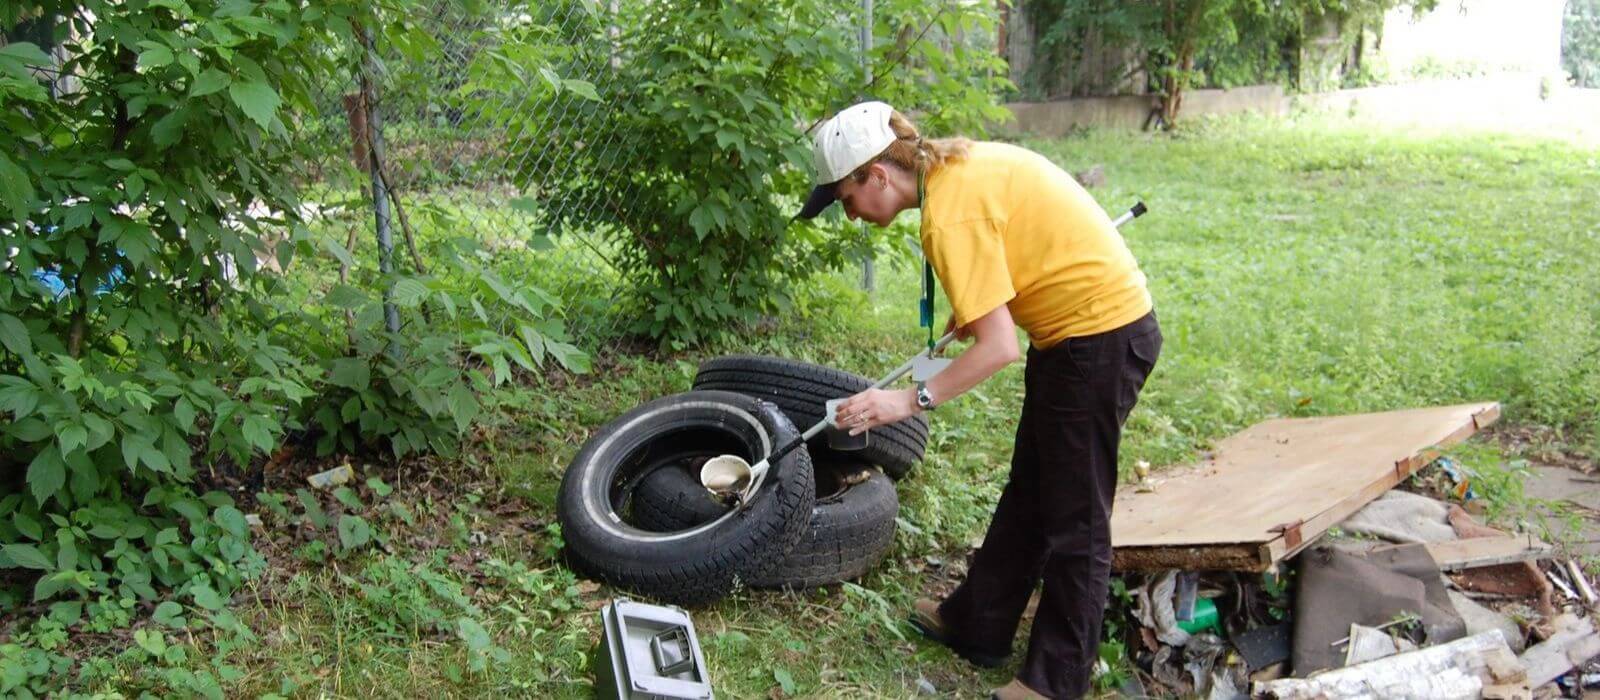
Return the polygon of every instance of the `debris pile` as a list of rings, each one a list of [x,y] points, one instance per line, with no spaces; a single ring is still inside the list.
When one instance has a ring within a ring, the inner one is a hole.
[[[1466,438],[1498,417],[1498,405],[1477,404],[1360,416],[1270,421],[1227,439],[1198,467],[1159,480],[1147,477],[1119,492],[1117,508],[1132,505],[1113,527],[1119,568],[1127,591],[1118,628],[1138,675],[1122,688],[1127,696],[1224,698],[1514,698],[1577,697],[1600,682],[1594,663],[1600,643],[1591,614],[1597,602],[1591,574],[1532,535],[1489,528],[1471,514],[1479,505],[1468,472],[1436,451]]]

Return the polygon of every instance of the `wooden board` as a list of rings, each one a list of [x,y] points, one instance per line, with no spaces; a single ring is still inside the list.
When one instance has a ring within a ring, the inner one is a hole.
[[[1128,484],[1118,489],[1112,520],[1114,567],[1121,572],[1169,569],[1263,571],[1311,544],[1323,533],[1437,457],[1439,449],[1459,442],[1498,419],[1499,404],[1489,402],[1368,414],[1264,421],[1224,440],[1206,461],[1157,476],[1150,491]]]
[[[1422,544],[1401,544],[1378,547],[1374,552],[1409,546],[1424,546],[1442,571],[1455,571],[1525,561],[1531,561],[1549,558],[1552,552],[1551,546],[1538,540],[1531,535],[1472,538]]]

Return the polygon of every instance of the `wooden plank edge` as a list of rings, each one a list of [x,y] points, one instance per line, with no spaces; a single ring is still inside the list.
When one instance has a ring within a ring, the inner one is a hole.
[[[1442,571],[1451,572],[1510,563],[1543,559],[1553,554],[1553,547],[1534,538],[1530,535],[1513,535],[1515,536],[1472,538],[1422,544]],[[1379,546],[1372,553],[1384,552],[1404,547],[1419,546],[1414,543]],[[1463,546],[1484,551],[1465,556],[1460,550]]]
[[[1267,570],[1268,564],[1263,562],[1258,543],[1231,543],[1210,545],[1177,545],[1127,546],[1114,548],[1112,568],[1117,572],[1150,572],[1170,570],[1262,572]]]

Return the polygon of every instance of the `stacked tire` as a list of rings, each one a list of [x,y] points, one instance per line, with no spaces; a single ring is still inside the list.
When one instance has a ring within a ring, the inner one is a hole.
[[[766,481],[743,508],[716,500],[698,481],[699,467],[710,457],[732,453],[753,464],[824,417],[826,400],[850,396],[871,386],[870,380],[843,371],[780,358],[732,355],[703,362],[690,392],[661,398],[631,410],[603,427],[586,443],[565,474],[557,502],[569,563],[580,573],[647,596],[682,605],[704,605],[721,598],[740,584],[760,588],[802,588],[855,579],[871,569],[892,547],[898,502],[892,478],[904,477],[921,458],[927,441],[927,423],[920,416],[872,431],[866,450],[845,452],[830,449],[825,440],[813,441],[772,464]]]

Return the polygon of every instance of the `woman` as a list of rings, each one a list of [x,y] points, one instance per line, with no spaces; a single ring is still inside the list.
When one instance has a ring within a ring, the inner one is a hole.
[[[905,209],[920,208],[922,246],[952,306],[948,329],[976,342],[943,371],[915,389],[865,391],[842,404],[837,415],[855,433],[901,420],[958,397],[1019,357],[1016,326],[1029,335],[1024,394],[1009,478],[965,582],[943,602],[917,600],[911,621],[922,633],[982,667],[999,666],[1007,659],[1021,614],[1040,578],[1044,590],[1018,677],[994,693],[997,698],[1078,697],[1087,694],[1097,653],[1111,562],[1110,523],[1121,429],[1159,355],[1162,339],[1142,273],[1114,225],[1092,197],[1065,172],[1040,155],[1012,145],[957,139],[923,140],[911,122],[882,102],[852,105],[822,125],[814,138],[818,183],[799,216],[811,219],[837,199],[849,217],[886,226]]]

